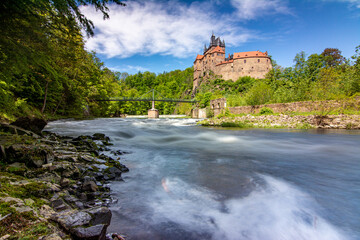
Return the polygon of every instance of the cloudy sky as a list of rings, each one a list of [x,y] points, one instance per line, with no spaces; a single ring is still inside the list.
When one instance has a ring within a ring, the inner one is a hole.
[[[202,54],[204,45],[208,44],[212,32],[226,41],[226,53],[260,50],[268,52],[278,64],[284,67],[292,66],[295,55],[302,51],[309,55],[313,53],[320,53],[327,47],[340,49],[345,57],[351,57],[355,52],[355,47],[360,45],[360,0],[205,0],[201,1],[161,0],[128,0],[125,7],[110,5],[110,19],[103,20],[102,15],[89,7],[82,7],[83,13],[95,23],[95,36],[87,40],[86,46],[88,50],[95,51],[108,68],[121,72],[135,73],[139,71],[149,71],[157,73],[190,67],[193,63],[197,54]]]

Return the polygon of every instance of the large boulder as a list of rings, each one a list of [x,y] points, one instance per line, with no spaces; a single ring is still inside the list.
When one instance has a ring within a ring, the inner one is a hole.
[[[22,128],[26,130],[28,130],[40,135],[41,133],[41,132],[47,124],[47,123],[44,119],[36,118],[24,117],[20,117],[14,122],[10,124],[16,126],[17,126]]]
[[[31,131],[26,130],[20,127],[13,125],[6,124],[2,123],[0,123],[0,131],[13,134],[21,135],[25,135],[32,136],[36,138],[41,138],[38,135]]]
[[[96,192],[98,189],[98,187],[94,181],[88,176],[87,175],[84,179],[84,182],[82,186],[82,191],[89,192]]]
[[[53,153],[52,149],[47,146],[43,146],[39,145],[35,147],[31,145],[15,144],[12,145],[5,149],[6,159],[7,163],[20,162],[24,163],[29,167],[41,167],[45,164],[52,162],[54,159]]]
[[[87,210],[64,212],[52,215],[51,219],[59,224],[66,230],[71,234],[74,239],[95,240],[101,240],[105,239],[106,235],[106,229],[110,224],[112,215],[110,210],[105,207],[96,207],[98,208],[87,209]]]

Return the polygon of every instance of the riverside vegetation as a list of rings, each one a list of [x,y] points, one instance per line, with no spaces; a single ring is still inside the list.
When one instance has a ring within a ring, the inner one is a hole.
[[[307,129],[317,128],[328,129],[360,129],[360,118],[358,113],[354,114],[337,114],[335,115],[331,114],[323,115],[319,112],[301,113],[280,113],[274,114],[270,108],[265,109],[258,114],[232,114],[227,110],[215,117],[197,122],[203,126],[227,127],[240,128],[284,128]]]
[[[106,230],[111,220],[111,212],[106,206],[115,201],[110,194],[109,181],[121,181],[121,174],[128,171],[127,167],[121,164],[118,159],[114,159],[104,154],[111,144],[110,139],[103,134],[98,133],[91,136],[67,137],[48,132],[36,133],[24,129],[14,125],[0,124],[0,185],[0,233],[1,239],[95,239],[105,239]],[[119,150],[111,153],[115,156],[125,154]],[[115,234],[116,239],[122,238]],[[107,239],[112,239],[110,235]]]

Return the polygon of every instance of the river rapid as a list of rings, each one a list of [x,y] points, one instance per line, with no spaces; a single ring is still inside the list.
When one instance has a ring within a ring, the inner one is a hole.
[[[61,120],[49,123],[46,129],[62,135],[76,136],[81,135],[91,135],[97,132],[104,133],[111,138],[113,145],[110,149],[131,152],[122,156],[120,161],[130,169],[129,173],[123,174],[124,181],[112,182],[111,187],[114,197],[118,198],[118,202],[110,206],[113,216],[108,231],[124,234],[130,239],[214,239],[237,240],[322,239],[326,240],[345,239],[360,239],[360,131],[333,130],[329,131],[305,130],[264,130],[260,129],[246,130],[230,130],[198,127],[193,119],[125,119],[113,118],[78,121]]]

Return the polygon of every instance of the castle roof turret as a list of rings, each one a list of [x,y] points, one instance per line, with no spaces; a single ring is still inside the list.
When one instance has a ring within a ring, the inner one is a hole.
[[[212,35],[210,39],[210,44],[208,48],[207,49],[206,44],[204,50],[204,55],[211,47],[215,47],[218,46],[224,48],[225,48],[225,41],[221,41],[220,37],[216,38],[216,37],[213,32]]]

